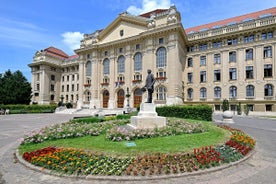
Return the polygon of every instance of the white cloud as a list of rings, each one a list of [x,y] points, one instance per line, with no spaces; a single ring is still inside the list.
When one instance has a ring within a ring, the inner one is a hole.
[[[74,50],[80,47],[80,41],[83,37],[83,33],[77,32],[66,32],[62,34],[63,40],[62,40],[66,46],[70,48],[72,50]]]
[[[141,8],[134,6],[133,5],[128,8],[127,11],[128,12],[132,14],[136,15],[147,12],[157,9],[169,8],[171,4],[171,1],[169,0],[143,0],[142,2],[142,6]]]

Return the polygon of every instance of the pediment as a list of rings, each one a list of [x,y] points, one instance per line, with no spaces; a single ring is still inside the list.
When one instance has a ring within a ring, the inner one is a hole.
[[[99,36],[99,42],[97,43],[103,44],[101,43],[106,43],[114,41],[131,37],[138,35],[143,32],[144,32],[148,29],[147,25],[146,18],[127,15],[121,15],[116,19],[101,32]]]

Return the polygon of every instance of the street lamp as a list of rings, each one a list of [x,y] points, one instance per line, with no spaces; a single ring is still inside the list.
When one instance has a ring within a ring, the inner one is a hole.
[[[130,95],[129,91],[129,87],[127,87],[127,92],[126,96],[127,100],[127,112],[129,113],[131,109],[130,108],[129,101]]]

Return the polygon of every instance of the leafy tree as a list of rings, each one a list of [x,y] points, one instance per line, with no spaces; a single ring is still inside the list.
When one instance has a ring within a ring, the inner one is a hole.
[[[4,75],[0,75],[0,104],[28,104],[30,103],[31,95],[31,85],[23,75],[21,71],[18,70],[13,73],[9,70],[7,71],[6,71]]]
[[[237,108],[238,115],[241,115],[242,113],[241,106],[241,102],[239,102]]]
[[[222,103],[222,107],[223,111],[225,111],[229,110],[229,103],[227,99],[224,99]]]

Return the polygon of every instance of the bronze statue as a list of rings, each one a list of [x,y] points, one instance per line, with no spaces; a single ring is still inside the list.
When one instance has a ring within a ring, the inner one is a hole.
[[[147,72],[148,74],[146,79],[146,83],[144,87],[143,86],[142,90],[144,93],[147,89],[148,93],[148,96],[146,104],[147,103],[152,103],[152,94],[154,91],[154,86],[155,80],[153,74],[152,74],[150,69],[148,69]]]

